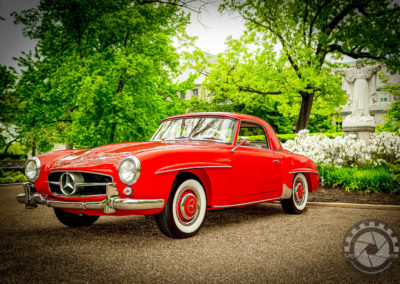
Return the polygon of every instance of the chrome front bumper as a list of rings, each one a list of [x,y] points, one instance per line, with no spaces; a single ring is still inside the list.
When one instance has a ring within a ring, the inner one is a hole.
[[[135,210],[158,209],[164,208],[164,199],[140,199],[120,198],[117,189],[113,183],[107,184],[106,189],[106,199],[96,202],[74,202],[62,201],[48,200],[38,193],[33,190],[34,188],[32,184],[28,183],[24,183],[24,193],[18,194],[16,197],[18,202],[25,204],[27,209],[35,208],[39,205],[44,205],[55,208],[74,209],[97,209],[104,210],[104,214],[111,214],[116,212],[116,210]]]

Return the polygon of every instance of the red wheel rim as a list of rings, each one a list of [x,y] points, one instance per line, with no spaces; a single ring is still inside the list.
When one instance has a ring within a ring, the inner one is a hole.
[[[298,193],[297,193],[299,198],[302,199],[303,199],[304,191],[304,189],[303,184],[300,184],[298,188]]]
[[[305,191],[303,182],[301,179],[297,179],[299,180],[296,180],[294,190],[294,200],[298,205],[302,205],[304,203],[305,195]]]
[[[193,191],[189,190],[185,190],[180,194],[177,205],[177,215],[178,217],[180,222],[185,225],[188,225],[192,223],[196,220],[199,210],[199,206],[196,194]]]

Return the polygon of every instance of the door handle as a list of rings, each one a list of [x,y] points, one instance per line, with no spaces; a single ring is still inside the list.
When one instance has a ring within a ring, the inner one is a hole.
[[[280,163],[280,160],[274,160],[271,162],[278,164]]]

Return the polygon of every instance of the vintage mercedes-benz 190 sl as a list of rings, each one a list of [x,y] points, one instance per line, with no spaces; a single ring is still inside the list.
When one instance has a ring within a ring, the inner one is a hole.
[[[25,173],[30,182],[24,184],[24,193],[17,194],[17,200],[28,208],[35,208],[38,204],[53,207],[56,217],[65,225],[75,227],[92,225],[101,215],[121,216],[126,215],[154,215],[160,230],[169,237],[183,238],[195,235],[203,224],[207,210],[212,210],[246,206],[265,202],[280,201],[285,212],[297,214],[305,211],[309,192],[316,190],[319,184],[319,173],[316,164],[308,158],[283,149],[279,140],[270,125],[260,118],[248,115],[231,113],[192,113],[165,118],[149,142],[121,143],[106,145],[91,149],[81,149],[58,151],[37,156],[29,159],[26,164]]]

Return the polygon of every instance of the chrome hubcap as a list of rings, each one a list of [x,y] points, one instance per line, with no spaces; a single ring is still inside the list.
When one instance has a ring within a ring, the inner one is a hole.
[[[177,214],[180,223],[184,225],[189,225],[196,221],[199,212],[200,206],[197,197],[193,191],[189,190],[184,190],[180,195],[178,199]]]
[[[297,180],[295,184],[294,193],[294,199],[296,203],[296,204],[301,205],[304,203],[305,199],[304,185],[302,180]]]

